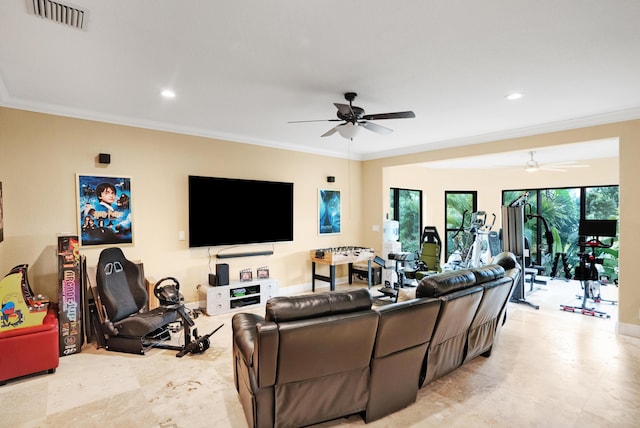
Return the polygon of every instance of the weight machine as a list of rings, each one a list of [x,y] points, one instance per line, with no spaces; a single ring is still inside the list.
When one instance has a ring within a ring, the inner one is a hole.
[[[583,291],[583,296],[576,296],[583,299],[581,306],[565,305],[560,305],[561,310],[591,316],[603,318],[610,318],[610,315],[605,312],[597,310],[593,307],[587,307],[587,300],[591,300],[595,303],[606,302],[613,304],[618,303],[615,301],[602,299],[600,295],[600,280],[597,265],[603,265],[603,259],[596,256],[596,248],[610,248],[613,244],[616,234],[617,224],[617,220],[583,220],[579,226],[579,240],[578,244],[580,251],[578,254],[580,261],[579,265],[575,268],[574,279],[579,280]],[[601,236],[611,238],[611,240],[608,244],[600,241]]]
[[[532,205],[525,203],[524,208],[524,222],[536,219],[541,221],[544,228],[544,235],[546,243],[547,251],[552,254],[554,250],[553,243],[554,245],[554,238],[548,223],[546,219],[542,215],[532,212]],[[525,237],[525,253],[523,269],[525,276],[530,276],[530,286],[529,291],[533,291],[533,286],[536,279],[536,275],[545,270],[544,266],[537,266],[533,264],[533,260],[531,258],[531,247]],[[538,245],[539,252],[544,252],[543,245]]]
[[[518,262],[524,269],[525,249],[524,226],[525,216],[524,209],[529,193],[525,192],[509,204],[502,206],[502,225],[503,251],[508,251],[515,255]],[[540,306],[530,302],[525,299],[525,279],[523,274],[519,275],[512,294],[510,301],[516,303],[526,304],[537,310]]]

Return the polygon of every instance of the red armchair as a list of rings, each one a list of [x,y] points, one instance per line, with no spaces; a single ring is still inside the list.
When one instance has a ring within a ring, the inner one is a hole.
[[[0,385],[4,385],[10,379],[46,371],[50,373],[54,373],[59,363],[59,341],[57,311],[54,305],[50,305],[41,325],[13,329],[0,332]]]

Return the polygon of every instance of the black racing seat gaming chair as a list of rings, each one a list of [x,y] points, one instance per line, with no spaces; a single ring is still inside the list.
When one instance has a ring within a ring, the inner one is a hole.
[[[148,295],[140,267],[126,258],[120,248],[107,248],[101,252],[97,267],[96,286],[102,308],[102,331],[106,338],[106,349],[113,351],[142,354],[152,347],[184,351],[186,345],[192,343],[190,329],[194,322],[185,311],[178,297],[171,302],[161,301],[161,306],[147,311]],[[167,326],[181,320],[184,331],[184,346],[179,346],[162,343],[172,337]],[[156,295],[161,281],[156,284]],[[172,294],[179,295],[176,289]]]

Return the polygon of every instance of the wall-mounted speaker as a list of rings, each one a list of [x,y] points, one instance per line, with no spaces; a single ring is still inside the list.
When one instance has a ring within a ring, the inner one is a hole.
[[[335,182],[335,176],[327,176],[327,182],[331,183]]]
[[[100,153],[98,157],[99,163],[104,164],[110,164],[111,156],[110,154],[106,153]]]

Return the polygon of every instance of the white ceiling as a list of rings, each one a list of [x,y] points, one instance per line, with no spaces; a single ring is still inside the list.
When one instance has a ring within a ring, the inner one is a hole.
[[[472,1],[448,0],[406,0],[399,2],[376,0],[271,1],[73,0],[72,5],[88,11],[85,31],[42,19],[29,13],[29,0],[0,0],[0,105],[10,107],[342,157],[369,159],[603,123],[640,118],[640,0],[498,0]],[[287,123],[291,121],[336,118],[333,103],[344,103],[343,92],[357,91],[355,103],[369,114],[413,110],[417,118],[375,121],[395,131],[385,137],[363,129],[351,144],[337,134],[323,138],[319,137],[337,122]],[[178,95],[172,100],[162,99],[159,91],[170,87]],[[515,90],[525,95],[518,101],[507,101],[504,97]]]

